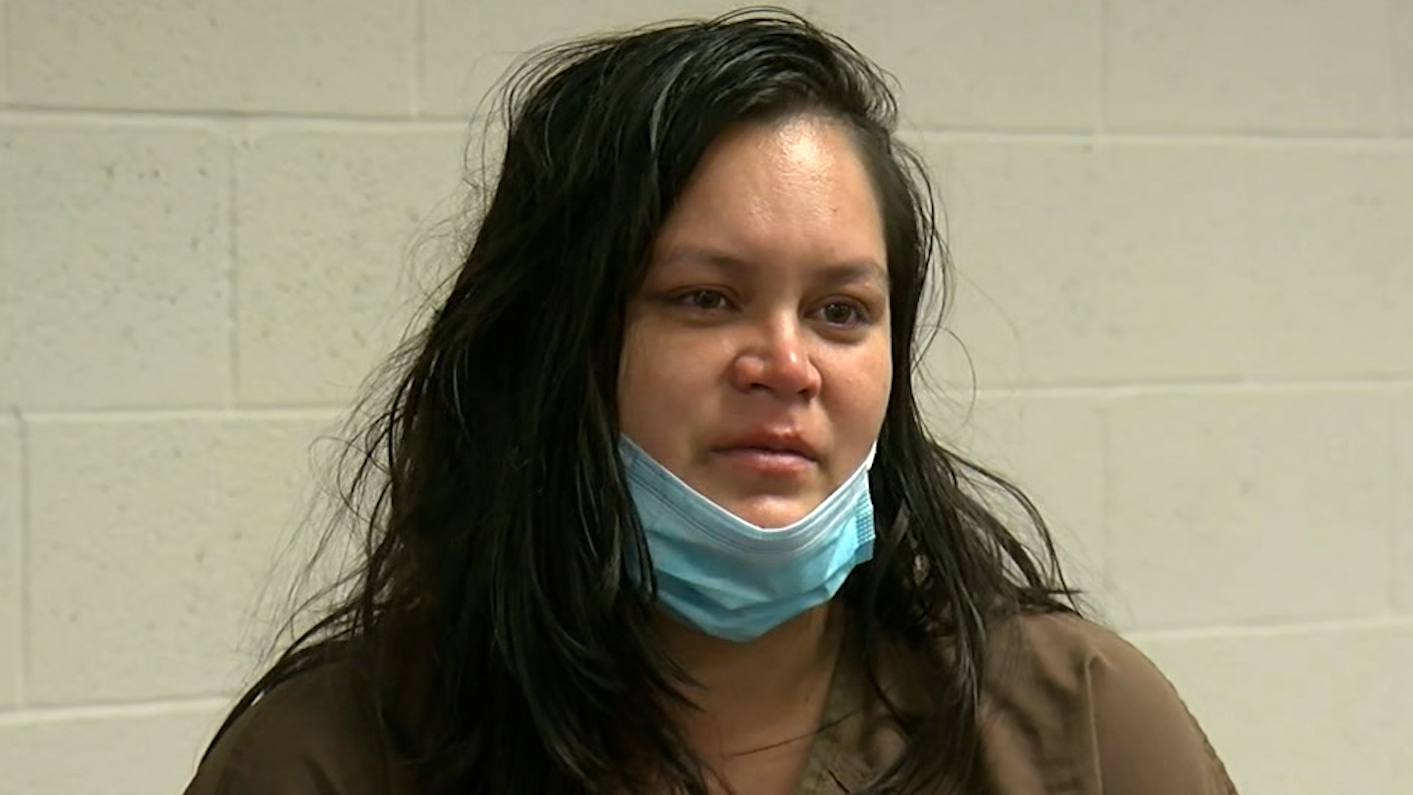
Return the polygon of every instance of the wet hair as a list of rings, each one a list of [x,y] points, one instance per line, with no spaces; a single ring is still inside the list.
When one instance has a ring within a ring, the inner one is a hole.
[[[654,236],[713,140],[732,127],[815,113],[847,128],[877,192],[885,227],[894,376],[871,478],[877,526],[875,557],[854,571],[839,596],[865,650],[896,641],[927,654],[935,680],[926,714],[909,714],[886,700],[907,740],[902,755],[869,786],[869,792],[973,791],[979,786],[980,708],[988,628],[1021,611],[1070,609],[1048,532],[1030,502],[1014,487],[938,444],[925,428],[914,383],[919,354],[937,327],[919,319],[928,297],[946,293],[949,268],[923,163],[897,139],[897,107],[887,76],[846,42],[785,11],[753,11],[581,40],[543,51],[513,72],[503,93],[506,138],[496,183],[440,304],[392,363],[394,382],[356,438],[344,516],[362,533],[362,553],[344,596],[294,641],[236,705],[226,727],[281,681],[333,660],[352,662],[370,686],[384,735],[427,793],[512,793],[705,792],[705,774],[668,717],[685,676],[659,645],[654,628],[654,583],[632,573],[652,570],[618,455],[617,386],[627,304],[643,277]],[[979,495],[999,491],[1023,507],[1031,545]]]

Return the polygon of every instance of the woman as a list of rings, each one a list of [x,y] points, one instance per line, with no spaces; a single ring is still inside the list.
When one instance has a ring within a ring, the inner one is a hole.
[[[238,704],[205,756],[188,795],[429,795],[445,793],[1093,793],[1158,795],[1231,792],[1221,765],[1168,683],[1139,653],[1073,610],[1043,524],[1019,492],[931,441],[920,420],[912,380],[930,265],[945,266],[919,161],[894,138],[894,101],[877,69],[845,44],[793,16],[749,14],[561,46],[520,71],[508,94],[510,128],[496,188],[445,302],[411,346],[385,410],[369,430],[349,502],[371,493],[365,559],[351,596],[292,647]],[[1043,554],[1036,556],[975,495],[999,486],[1033,517]]]

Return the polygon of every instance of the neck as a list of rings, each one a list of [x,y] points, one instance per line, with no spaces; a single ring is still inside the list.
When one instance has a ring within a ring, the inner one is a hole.
[[[842,614],[839,606],[828,603],[797,616],[752,642],[736,643],[708,636],[664,614],[659,621],[659,634],[668,653],[687,673],[692,684],[682,685],[684,694],[697,708],[673,709],[673,716],[689,744],[706,759],[725,758],[811,736],[819,726],[842,641]]]

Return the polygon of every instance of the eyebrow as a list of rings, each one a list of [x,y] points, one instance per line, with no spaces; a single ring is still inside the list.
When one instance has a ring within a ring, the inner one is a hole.
[[[713,249],[694,247],[671,248],[665,255],[653,259],[652,266],[671,266],[702,264],[735,273],[754,271],[754,266],[747,260]],[[826,265],[822,268],[831,282],[874,282],[886,289],[890,284],[888,272],[884,266],[870,258],[859,260],[847,260]]]

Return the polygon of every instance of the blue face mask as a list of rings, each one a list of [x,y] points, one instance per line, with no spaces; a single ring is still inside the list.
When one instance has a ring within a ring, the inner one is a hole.
[[[692,489],[624,436],[619,445],[634,506],[645,533],[657,581],[658,599],[670,612],[706,634],[737,642],[751,641],[789,619],[831,599],[854,568],[872,557],[874,534],[873,511],[868,475],[877,447],[872,448],[863,464],[810,514],[787,527],[765,529],[741,519]]]

